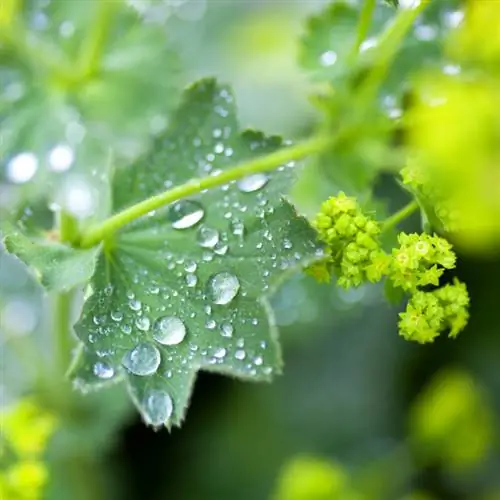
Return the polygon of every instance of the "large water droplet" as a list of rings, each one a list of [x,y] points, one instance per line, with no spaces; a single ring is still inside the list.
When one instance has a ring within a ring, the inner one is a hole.
[[[141,376],[153,375],[157,370],[160,364],[161,358],[159,350],[152,344],[147,342],[144,342],[139,344],[125,355],[121,363],[133,374]]]
[[[109,379],[113,377],[115,372],[114,371],[113,367],[112,367],[106,363],[102,362],[98,362],[94,365],[93,369],[93,373],[99,378],[104,379]]]
[[[153,389],[148,392],[144,400],[144,417],[147,423],[154,426],[159,426],[165,424],[171,416],[173,412],[173,403],[169,394],[161,390]]]
[[[169,215],[170,219],[172,222],[172,227],[176,229],[186,229],[192,227],[204,218],[204,208],[197,202],[188,200],[184,200],[177,203],[170,208]]]
[[[160,317],[155,323],[153,330],[153,338],[160,343],[164,345],[175,345],[180,343],[186,337],[186,328],[183,322],[179,318],[171,316]]]
[[[258,190],[265,186],[269,180],[269,178],[266,174],[262,173],[258,173],[246,177],[238,181],[237,184],[240,190],[247,193],[253,192]]]
[[[197,236],[197,240],[200,246],[206,248],[212,248],[218,243],[219,239],[219,232],[215,229],[205,226],[201,226],[198,231]]]
[[[240,286],[238,278],[234,275],[228,272],[222,272],[212,276],[209,280],[208,285],[208,291],[212,301],[216,304],[225,305],[231,302],[238,293]]]

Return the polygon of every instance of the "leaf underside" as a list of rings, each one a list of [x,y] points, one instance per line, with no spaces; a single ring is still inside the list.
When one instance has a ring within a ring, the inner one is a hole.
[[[283,197],[288,192],[298,169],[292,164],[281,166],[271,174],[258,174],[200,194],[149,214],[119,231],[100,254],[91,284],[92,293],[84,305],[82,316],[74,328],[83,345],[70,371],[76,386],[84,390],[125,379],[133,399],[146,421],[153,425],[179,425],[184,416],[197,371],[208,370],[256,381],[269,380],[282,369],[281,355],[272,314],[266,298],[288,272],[315,259],[319,249],[312,229]],[[175,185],[179,185],[195,177],[212,175],[250,157],[271,152],[281,146],[281,139],[250,131],[239,133],[233,95],[226,87],[219,86],[212,80],[203,80],[186,90],[182,103],[166,133],[158,139],[149,155],[115,176],[113,188],[115,212]]]

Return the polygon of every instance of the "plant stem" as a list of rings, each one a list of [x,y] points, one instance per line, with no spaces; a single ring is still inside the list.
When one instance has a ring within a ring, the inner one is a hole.
[[[357,29],[357,35],[354,47],[352,53],[352,59],[354,60],[357,56],[359,52],[361,45],[366,38],[371,24],[373,15],[376,5],[376,0],[365,0],[362,9],[359,22]]]
[[[359,95],[362,107],[372,100],[375,96],[382,82],[393,59],[400,48],[403,40],[409,30],[417,18],[432,0],[415,0],[415,4],[413,7],[401,8],[390,26],[383,32],[378,41],[373,63],[373,68],[365,81]]]
[[[102,0],[98,4],[95,19],[91,26],[91,30],[82,47],[77,65],[78,69],[78,73],[77,82],[79,83],[87,80],[91,78],[98,72],[100,65],[102,52],[105,44],[112,18],[116,8],[121,0],[108,1]]]
[[[193,179],[181,185],[149,198],[118,213],[99,224],[89,228],[82,234],[79,245],[80,248],[90,248],[98,244],[125,225],[145,215],[154,210],[171,203],[204,191],[254,174],[261,173],[275,169],[289,161],[301,159],[309,155],[320,152],[332,144],[334,139],[330,137],[323,137],[319,136],[294,145],[289,147],[283,148],[264,156],[249,160],[222,172],[216,176],[209,176],[197,179]]]
[[[409,217],[413,213],[418,210],[419,206],[416,200],[409,203],[400,210],[391,216],[386,219],[382,225],[382,233],[398,225],[402,221]]]
[[[72,322],[72,312],[75,294],[75,290],[55,294],[52,298],[52,328],[57,367],[58,372],[64,374],[68,369],[71,358],[71,351],[73,347],[73,339],[71,334]],[[60,239],[63,242],[72,242],[75,240],[76,222],[73,216],[61,209],[58,220]]]
[[[55,294],[53,298],[53,333],[54,337],[57,367],[59,372],[64,374],[68,369],[71,358],[71,351],[73,347],[73,340],[71,334],[72,309],[74,296],[74,291],[72,291]]]

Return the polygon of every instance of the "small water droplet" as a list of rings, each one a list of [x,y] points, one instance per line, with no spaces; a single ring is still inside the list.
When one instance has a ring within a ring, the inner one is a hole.
[[[169,211],[169,216],[172,223],[172,227],[175,229],[185,229],[195,226],[204,216],[205,212],[202,206],[198,202],[187,200],[182,200],[171,207]]]
[[[200,246],[206,248],[213,248],[219,241],[219,232],[215,229],[202,225],[199,229],[197,233],[197,240]]]
[[[206,322],[205,327],[210,330],[213,330],[216,326],[216,324],[215,320],[211,319],[208,319]]]
[[[221,359],[225,357],[227,352],[225,348],[217,348],[214,352],[213,356],[218,359]]]
[[[237,350],[234,355],[237,360],[244,360],[246,356],[246,354],[244,350]]]
[[[197,283],[198,279],[196,275],[194,274],[187,274],[186,277],[186,283],[188,287],[195,287]]]
[[[231,323],[225,322],[221,324],[221,334],[223,337],[230,338],[232,337],[234,330],[234,328]]]
[[[320,62],[322,66],[331,66],[335,64],[338,58],[337,54],[334,51],[330,50],[321,54],[320,58]]]
[[[240,288],[240,282],[236,276],[228,272],[222,272],[212,276],[208,282],[208,289],[209,295],[213,303],[221,305],[225,305],[231,302],[237,294]]]
[[[110,315],[112,320],[118,322],[120,322],[123,318],[123,313],[120,311],[112,311]]]
[[[127,352],[122,361],[125,368],[135,375],[146,376],[154,374],[157,370],[160,364],[161,358],[159,350],[152,344],[147,342],[137,344],[139,345]]]
[[[136,327],[140,330],[144,331],[148,331],[150,327],[150,320],[148,317],[144,316],[143,317],[137,318],[135,322]]]
[[[170,418],[173,412],[173,404],[172,399],[169,394],[162,390],[152,389],[147,394],[144,400],[144,416],[146,423],[155,426],[159,426],[165,424]]]
[[[166,316],[158,319],[155,323],[153,329],[153,338],[160,343],[164,345],[176,345],[183,341],[186,335],[186,328],[183,322],[179,318],[171,316]]]
[[[75,159],[75,155],[73,150],[69,145],[61,144],[54,147],[49,153],[48,159],[51,169],[56,172],[63,172],[69,169],[72,165]]]
[[[269,178],[266,174],[262,173],[258,173],[246,177],[242,179],[237,182],[238,188],[243,192],[248,193],[256,191],[262,188],[266,185],[269,180]]]
[[[220,242],[213,248],[213,252],[218,255],[225,255],[227,252],[229,248],[228,244],[221,242]]]
[[[192,261],[190,261],[186,263],[184,268],[186,272],[191,273],[195,272],[197,268],[197,266],[196,262]]]
[[[129,307],[134,311],[138,311],[141,309],[142,305],[142,304],[139,300],[135,299],[131,299],[129,302]]]
[[[109,379],[113,377],[115,372],[114,371],[113,367],[112,367],[106,363],[102,362],[98,362],[94,365],[93,369],[93,373],[99,378],[104,379]]]
[[[233,219],[230,223],[230,227],[232,234],[236,235],[237,236],[243,236],[244,234],[245,228],[244,224],[241,220],[237,219]]]

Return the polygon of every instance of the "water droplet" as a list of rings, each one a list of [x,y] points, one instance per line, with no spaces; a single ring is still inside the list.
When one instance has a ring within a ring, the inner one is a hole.
[[[102,362],[98,362],[94,365],[93,369],[93,373],[99,378],[104,379],[109,379],[113,377],[115,372],[114,371],[113,367],[112,367],[106,363]]]
[[[320,58],[320,62],[322,66],[331,66],[335,64],[338,58],[337,54],[333,51],[329,50],[321,54]]]
[[[244,350],[237,350],[234,355],[237,360],[244,360],[246,356],[246,354]]]
[[[208,329],[212,330],[216,327],[216,323],[215,320],[211,319],[208,319],[206,322],[205,327]]]
[[[150,320],[148,317],[142,316],[144,317],[137,318],[135,322],[136,327],[140,330],[144,331],[148,331],[150,327]]]
[[[213,248],[214,253],[218,255],[225,255],[227,252],[229,248],[229,247],[226,243],[220,242]]]
[[[260,356],[258,356],[254,358],[254,364],[257,366],[261,366],[263,363],[263,358]]]
[[[238,181],[237,184],[239,188],[242,192],[248,193],[256,191],[262,188],[266,185],[269,180],[269,178],[266,174],[262,173],[258,173],[246,177]]]
[[[186,337],[186,328],[183,322],[179,318],[171,316],[166,316],[158,319],[155,323],[153,329],[153,338],[160,343],[164,345],[175,345],[180,343]]]
[[[231,323],[225,322],[221,324],[221,334],[223,337],[230,338],[232,337],[234,330],[234,328]]]
[[[205,226],[201,226],[197,233],[197,240],[200,246],[206,248],[212,248],[218,243],[219,239],[219,232],[215,229]]]
[[[230,227],[232,234],[236,235],[237,236],[243,236],[244,234],[245,228],[244,224],[241,220],[237,219],[233,219],[230,223]]]
[[[234,275],[228,272],[222,272],[210,277],[208,284],[208,291],[212,301],[216,304],[225,305],[231,302],[237,294],[240,288],[240,284],[238,278]]]
[[[133,374],[141,376],[153,375],[157,370],[160,364],[161,358],[159,350],[152,344],[147,342],[137,344],[139,345],[127,352],[122,361],[122,364]]]
[[[131,299],[129,302],[129,307],[134,311],[138,311],[141,309],[142,305],[142,304],[139,300],[135,299]]]
[[[196,262],[192,261],[190,261],[186,263],[184,268],[186,272],[192,273],[196,271],[197,267],[197,266]]]
[[[170,418],[173,412],[173,405],[172,398],[165,391],[154,389],[148,392],[144,400],[144,416],[146,423],[155,426],[159,426],[165,424]]]
[[[51,169],[56,172],[63,172],[69,169],[72,165],[74,161],[75,157],[74,151],[70,146],[63,144],[54,147],[49,153],[48,159]]]
[[[31,180],[37,171],[39,163],[37,158],[33,152],[23,152],[13,157],[8,163],[6,175],[10,182],[20,184],[25,183]]]
[[[198,279],[196,275],[194,274],[187,274],[186,277],[186,283],[188,287],[195,287],[198,281]]]
[[[203,207],[197,202],[188,200],[184,200],[177,203],[170,208],[169,215],[173,229],[186,229],[192,227],[202,220],[205,213]]]
[[[214,353],[213,356],[216,358],[221,359],[225,357],[227,352],[225,348],[217,348]]]
[[[110,315],[112,320],[118,322],[120,322],[123,318],[123,313],[120,311],[112,311]]]

